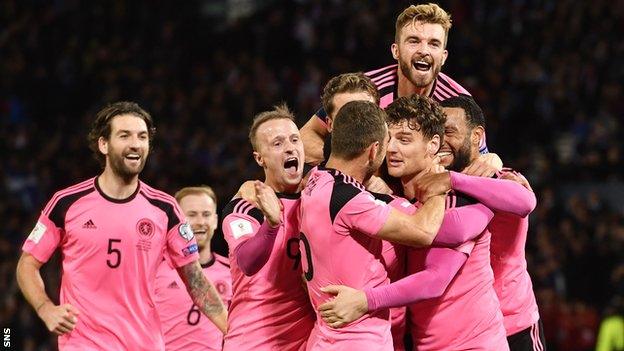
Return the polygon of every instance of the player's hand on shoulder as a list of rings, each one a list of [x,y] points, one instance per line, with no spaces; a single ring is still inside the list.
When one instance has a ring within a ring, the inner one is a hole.
[[[250,203],[256,207],[258,207],[256,195],[255,184],[256,181],[252,180],[244,182],[240,187],[238,191],[235,196],[235,198],[241,198]]]
[[[503,163],[501,159],[497,154],[493,153],[481,154],[470,166],[469,166],[464,169],[462,173],[473,176],[488,177],[492,177],[496,172],[501,171],[503,167]]]
[[[254,185],[255,189],[255,195],[257,202],[257,207],[261,210],[271,226],[274,227],[278,226],[281,222],[282,203],[278,198],[274,190],[269,186],[259,181],[255,181]]]
[[[356,320],[368,312],[368,301],[364,292],[353,288],[341,285],[331,285],[321,288],[321,291],[329,294],[336,295],[333,299],[323,304],[318,307],[322,319],[332,328],[341,328]]]
[[[518,183],[522,185],[527,189],[531,191],[533,191],[527,179],[521,174],[514,171],[505,171],[501,173],[500,179],[504,179],[513,181]]]
[[[394,193],[393,192],[383,179],[377,176],[373,175],[370,179],[365,182],[364,185],[369,192],[373,192],[377,193],[390,195]]]
[[[69,304],[60,305],[56,305],[49,301],[39,308],[38,313],[40,317],[44,322],[49,331],[57,335],[62,335],[71,332],[75,327],[78,320],[77,317],[80,312],[73,306]]]

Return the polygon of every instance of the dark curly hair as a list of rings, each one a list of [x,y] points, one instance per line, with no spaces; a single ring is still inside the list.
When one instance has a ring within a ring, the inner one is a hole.
[[[440,143],[442,143],[444,135],[444,126],[447,118],[445,114],[442,110],[439,104],[430,98],[418,95],[412,95],[410,96],[402,97],[394,101],[386,108],[387,120],[388,125],[395,125],[406,121],[409,128],[413,130],[420,131],[426,139],[430,139],[437,135],[440,137]]]

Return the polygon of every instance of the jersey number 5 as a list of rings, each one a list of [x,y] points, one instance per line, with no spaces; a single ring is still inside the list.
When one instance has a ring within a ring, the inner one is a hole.
[[[114,269],[118,267],[119,267],[121,259],[121,253],[119,249],[117,248],[113,248],[113,243],[120,243],[122,239],[109,239],[108,244],[108,254],[114,256],[109,257],[106,262],[109,267]],[[111,259],[114,257],[113,261]]]

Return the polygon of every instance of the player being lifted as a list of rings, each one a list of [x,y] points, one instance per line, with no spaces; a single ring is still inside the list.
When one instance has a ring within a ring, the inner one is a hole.
[[[241,198],[236,198],[224,207],[222,229],[230,249],[230,258],[233,283],[233,293],[228,323],[229,331],[225,338],[224,350],[298,350],[304,347],[314,323],[314,314],[302,282],[301,257],[299,253],[299,228],[297,219],[300,197],[298,190],[303,175],[304,154],[302,141],[292,113],[284,106],[255,115],[249,135],[255,161],[264,169],[265,182],[256,182],[255,189],[257,206]]]
[[[156,307],[161,321],[166,350],[221,350],[223,343],[223,333],[208,320],[202,317],[199,310],[187,292],[183,287],[183,283],[176,271],[170,266],[170,262],[164,260],[160,265],[157,272],[155,285]],[[218,220],[217,209],[217,198],[213,190],[209,186],[183,187],[174,196],[193,231],[199,250],[199,262],[207,279],[212,282],[224,303],[228,305],[231,298],[232,286],[230,268],[228,259],[211,251],[210,243],[216,228]]]
[[[392,65],[370,71],[365,73],[372,81],[379,91],[379,105],[384,108],[400,97],[416,94],[430,97],[438,102],[453,96],[462,94],[470,95],[468,91],[448,76],[441,72],[442,67],[446,61],[448,54],[446,48],[451,22],[450,14],[436,4],[409,5],[397,18],[395,28],[395,41],[391,46],[392,57],[398,62]],[[305,144],[306,162],[316,165],[323,160],[323,145],[325,137],[329,134],[331,111],[327,111],[324,106],[302,127],[301,132]],[[484,138],[482,146],[483,151],[487,150]],[[488,158],[497,156],[491,154]]]
[[[152,188],[139,180],[139,175],[146,162],[155,130],[151,116],[134,102],[118,102],[107,106],[98,112],[89,135],[90,147],[105,169],[100,175],[60,191],[55,194],[43,210],[35,227],[25,241],[17,269],[17,278],[21,291],[51,332],[59,335],[59,350],[109,349],[159,350],[164,348],[159,319],[154,306],[154,280],[158,266],[166,255],[177,270],[195,304],[225,333],[227,312],[212,284],[204,276],[198,261],[197,246],[191,229],[174,199],[165,193]],[[62,280],[60,290],[60,306],[53,303],[46,293],[39,269],[58,247],[62,253]]]

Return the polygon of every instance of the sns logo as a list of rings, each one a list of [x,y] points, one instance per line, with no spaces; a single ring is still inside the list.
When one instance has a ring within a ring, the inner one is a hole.
[[[3,346],[9,348],[7,347],[11,347],[10,334],[11,332],[10,328],[3,328]]]

